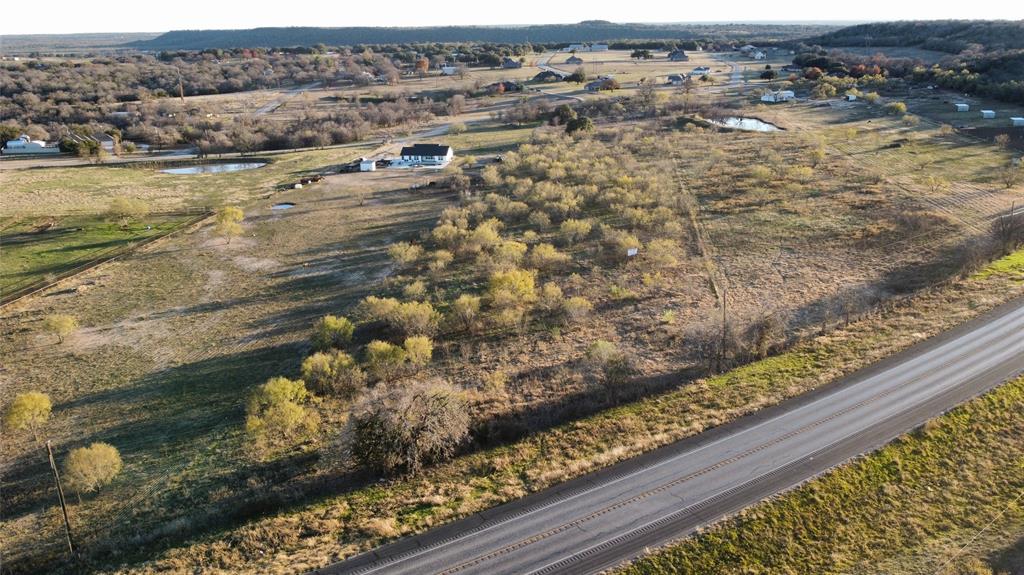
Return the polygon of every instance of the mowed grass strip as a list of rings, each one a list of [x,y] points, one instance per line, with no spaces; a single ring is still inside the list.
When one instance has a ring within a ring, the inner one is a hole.
[[[27,218],[12,226],[0,231],[0,293],[6,293],[79,267],[86,266],[92,261],[114,253],[142,240],[165,234],[187,220],[189,216],[153,214],[123,227],[111,219],[103,216],[74,215],[65,217]]]
[[[704,573],[727,574],[794,573],[983,574],[1016,568],[997,558],[986,559],[1024,534],[1024,507],[1019,499],[1024,492],[1024,417],[1024,378],[1017,379],[927,424],[877,452],[835,470],[798,489],[751,508],[719,526],[658,551],[619,571],[621,575]]]
[[[207,537],[181,548],[172,549],[148,563],[143,572],[161,569],[184,570],[201,565],[231,572],[242,572],[310,569],[336,561],[403,535],[411,534],[525,495],[748,414],[817,387],[976,316],[997,305],[1024,294],[1024,285],[1017,274],[990,271],[945,287],[928,291],[913,299],[831,333],[797,345],[786,353],[656,396],[544,431],[504,447],[473,453],[428,470],[419,477],[360,488]],[[990,265],[987,270],[1001,270],[1024,253],[1019,252]]]

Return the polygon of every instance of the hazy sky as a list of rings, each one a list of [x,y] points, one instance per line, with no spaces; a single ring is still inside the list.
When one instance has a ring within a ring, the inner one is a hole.
[[[40,1],[5,1],[0,9],[0,34],[103,32],[151,32],[178,29],[243,28],[270,26],[425,26],[455,24],[479,24],[570,23],[588,19],[600,19],[618,22],[654,22],[847,21],[960,18],[1024,19],[1024,2],[1017,0],[954,2],[947,0],[936,2],[877,0],[730,0],[715,2],[673,0],[637,2],[598,0],[580,2],[537,0],[488,1],[480,0],[450,0],[435,2],[420,0],[391,0],[380,2],[296,0],[232,3],[207,0],[173,0],[169,2],[147,2],[120,0],[85,1],[44,0]]]

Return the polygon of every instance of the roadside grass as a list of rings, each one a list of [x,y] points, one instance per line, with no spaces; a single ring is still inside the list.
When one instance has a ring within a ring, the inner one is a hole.
[[[783,354],[655,396],[549,429],[508,445],[471,454],[427,470],[422,476],[359,488],[200,539],[188,546],[169,550],[136,570],[143,572],[191,569],[199,565],[234,572],[273,571],[285,568],[302,569],[325,565],[402,535],[408,535],[530,493],[753,412],[822,385],[978,315],[999,304],[1024,294],[1024,284],[1001,274],[987,274],[931,290],[833,332],[798,344]],[[1019,251],[1010,258],[1024,257]],[[1002,259],[992,266],[1004,266]]]
[[[649,575],[675,573],[841,573],[860,574],[887,573],[891,575],[985,573],[977,568],[1024,533],[1024,507],[1018,503],[1024,489],[1024,443],[1018,440],[1024,433],[1024,378],[1019,378],[928,423],[878,451],[832,471],[793,491],[747,509],[725,523],[662,549],[619,571],[622,575]]]
[[[132,223],[125,228],[102,216],[75,215],[66,217],[27,218],[0,230],[0,292],[4,293],[80,266],[144,239],[165,234],[187,219],[187,216],[154,214]],[[39,229],[39,225],[48,225],[47,229]]]

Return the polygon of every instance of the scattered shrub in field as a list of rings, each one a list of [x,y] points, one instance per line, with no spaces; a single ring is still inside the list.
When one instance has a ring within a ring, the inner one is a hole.
[[[467,128],[465,123],[460,122],[457,122],[450,124],[448,130],[449,134],[456,135],[466,132]]]
[[[68,488],[77,492],[80,499],[82,493],[94,492],[101,487],[110,483],[122,470],[123,464],[118,451],[114,446],[101,442],[97,442],[85,447],[77,448],[71,451],[65,460],[63,478]]]
[[[390,320],[393,327],[406,335],[429,335],[434,333],[440,320],[440,315],[429,302],[404,302],[399,304]]]
[[[484,375],[481,380],[481,383],[484,390],[491,393],[496,394],[504,393],[508,382],[508,376],[506,372],[499,370],[497,370]]]
[[[46,316],[43,322],[43,329],[48,332],[58,336],[58,343],[63,343],[66,337],[72,334],[78,327],[78,322],[76,318],[70,315],[64,314],[54,314]]]
[[[299,380],[294,381],[283,377],[276,377],[269,380],[255,390],[249,400],[247,408],[246,430],[254,440],[253,446],[260,454],[268,448],[281,447],[311,438],[318,427],[317,415],[303,405],[309,397],[303,381]]]
[[[811,167],[803,166],[792,166],[786,169],[786,174],[789,179],[802,183],[809,183],[814,177],[814,171]]]
[[[397,386],[381,384],[371,390],[354,406],[349,420],[351,441],[350,450],[357,462],[372,469],[388,474],[403,473],[416,474],[426,465],[450,458],[469,434],[469,408],[461,392],[449,384],[416,382],[410,385]]]
[[[583,297],[579,296],[575,296],[567,299],[563,302],[563,312],[566,318],[570,322],[576,322],[580,320],[590,313],[593,307],[590,301]]]
[[[232,238],[241,235],[243,230],[240,222],[244,219],[244,212],[239,208],[235,206],[226,206],[216,213],[215,229],[218,234],[226,238],[228,244]]]
[[[52,409],[52,403],[47,395],[39,392],[26,392],[16,395],[13,401],[9,404],[4,412],[3,420],[4,428],[10,431],[17,431],[26,430],[31,431],[38,441],[38,434],[50,417]]]
[[[417,300],[422,299],[426,293],[426,284],[421,280],[416,280],[406,285],[403,289],[403,296],[408,299]]]
[[[473,331],[478,320],[481,306],[481,297],[466,294],[461,294],[452,304],[452,312],[459,322],[464,326],[467,331]]]
[[[637,237],[624,231],[608,228],[604,228],[602,233],[601,246],[604,255],[608,260],[622,262],[628,259],[629,250],[634,249],[639,249],[641,244]]]
[[[769,167],[762,165],[754,165],[749,168],[748,173],[753,180],[763,184],[771,181],[774,177],[774,173]]]
[[[644,253],[644,258],[656,269],[663,269],[675,266],[678,262],[679,245],[675,240],[661,238],[653,240],[649,243]]]
[[[558,285],[552,282],[547,282],[540,288],[537,304],[538,309],[549,316],[560,313],[563,307],[564,299],[562,290]]]
[[[953,135],[955,131],[952,125],[943,123],[939,129],[939,135],[944,136],[948,136]]]
[[[516,268],[522,261],[527,251],[527,244],[510,240],[506,240],[500,242],[494,249],[491,257],[495,265],[500,269]]]
[[[825,99],[835,97],[837,93],[837,89],[834,85],[824,82],[818,82],[812,90],[811,94],[813,99]]]
[[[873,104],[877,103],[880,99],[880,95],[876,92],[869,92],[864,95],[863,99],[869,103]]]
[[[543,231],[551,225],[551,219],[549,215],[541,211],[538,210],[531,212],[528,218],[528,223],[539,230]]]
[[[475,252],[479,252],[483,250],[490,250],[501,242],[500,232],[501,224],[495,219],[490,219],[477,226],[469,235],[465,243],[466,248],[470,251]]]
[[[1011,140],[1009,134],[1002,133],[995,136],[994,139],[994,143],[1000,147],[1004,148],[1008,148]]]
[[[539,237],[538,233],[533,230],[526,230],[522,235],[522,240],[526,243],[533,243],[537,241]]]
[[[401,347],[384,341],[374,340],[367,345],[366,352],[366,361],[369,371],[377,378],[383,380],[389,379],[398,374],[406,360],[406,351]]]
[[[434,241],[441,246],[451,248],[458,244],[458,243],[465,233],[464,230],[450,223],[445,223],[437,226],[432,230],[431,235]]]
[[[134,198],[119,197],[112,200],[108,209],[108,215],[113,219],[117,220],[121,228],[127,228],[131,222],[145,217],[150,211],[150,207],[145,201]]]
[[[495,272],[489,279],[487,294],[492,305],[501,308],[517,307],[533,303],[536,299],[535,274],[531,271],[519,269]]]
[[[371,295],[364,298],[359,306],[360,317],[369,321],[373,321],[390,322],[392,318],[400,306],[400,302],[394,298],[383,298]]]
[[[354,324],[346,318],[332,315],[328,315],[321,318],[314,324],[311,342],[315,350],[322,351],[332,348],[340,348],[350,342],[355,328]]]
[[[449,250],[440,249],[433,252],[431,256],[431,260],[428,266],[429,269],[432,273],[437,274],[446,269],[449,264],[454,260],[454,256]]]
[[[609,387],[614,387],[625,382],[631,370],[630,363],[627,356],[613,343],[603,340],[597,340],[588,348],[586,356],[587,363],[601,371],[604,384]]]
[[[319,352],[308,357],[302,362],[301,370],[303,381],[308,382],[316,392],[344,397],[351,397],[365,385],[365,375],[350,355],[340,350],[335,350],[325,353]]]
[[[559,230],[562,238],[567,245],[571,245],[586,238],[590,234],[592,227],[592,222],[588,220],[568,219],[561,223]]]
[[[433,349],[433,342],[429,337],[423,336],[414,336],[406,338],[403,345],[406,358],[412,365],[419,367],[425,366],[431,361]]]
[[[637,297],[635,292],[627,287],[616,285],[612,285],[609,289],[609,295],[613,300],[620,301],[631,299],[635,299]]]
[[[902,102],[891,102],[885,106],[886,112],[891,115],[901,115],[906,114],[907,110],[906,104]]]
[[[411,265],[420,259],[423,255],[423,247],[407,242],[398,242],[388,247],[388,255],[398,264],[404,266]]]
[[[901,120],[904,126],[913,127],[919,125],[921,119],[917,116],[909,114],[905,114]]]
[[[1005,188],[1010,189],[1019,182],[1024,174],[1024,167],[1010,163],[998,172],[999,180],[1004,184]]]
[[[558,251],[553,245],[546,243],[535,244],[530,251],[529,258],[529,265],[542,271],[549,272],[564,268],[572,259],[569,255]]]

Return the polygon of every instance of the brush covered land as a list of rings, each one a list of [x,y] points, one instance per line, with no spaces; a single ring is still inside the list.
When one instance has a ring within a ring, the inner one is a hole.
[[[952,128],[929,91],[905,93],[874,77],[735,81],[731,65],[754,66],[741,55],[691,52],[691,64],[709,63],[712,80],[677,87],[645,81],[680,68],[661,53],[649,62],[615,50],[585,55],[586,74],[616,73],[620,90],[593,94],[569,83],[536,86],[552,94],[476,93],[472,83],[538,72],[471,69],[468,77],[401,76],[398,86],[407,91],[466,90],[442,106],[396,98],[394,119],[366,126],[366,133],[400,140],[261,154],[267,167],[230,174],[173,177],[148,163],[11,169],[5,199],[20,222],[41,225],[56,212],[118,227],[109,214],[112,201],[125,195],[144,201],[152,214],[194,206],[238,206],[245,214],[237,230],[211,220],[77,277],[0,313],[3,402],[29,390],[49,393],[55,408],[45,430],[62,460],[71,449],[105,441],[119,449],[124,466],[110,484],[69,501],[84,553],[80,564],[61,563],[61,530],[45,460],[30,435],[4,443],[4,553],[11,570],[300,572],[536,490],[792,397],[1021,294],[1020,252],[987,265],[1020,242],[1020,218],[999,218],[1024,192],[1007,174],[1016,152],[1011,144]],[[382,417],[374,406],[407,405],[417,397],[436,398],[451,440],[413,457],[395,457],[358,438]],[[456,148],[458,165],[441,172],[418,170],[333,173],[356,157],[395,151],[417,129]],[[266,122],[333,121],[338,108],[367,107],[360,99],[391,87],[347,85],[318,88],[318,98],[285,97]],[[246,122],[249,114],[230,94],[205,101],[231,119],[212,121],[196,142]],[[729,116],[756,117],[786,129],[765,133],[719,130],[709,121]],[[806,99],[771,108],[758,104],[761,89],[792,86]],[[74,315],[80,327],[58,344],[47,318]],[[850,103],[837,97],[846,88],[877,95]],[[326,172],[324,181],[295,190],[298,177]],[[780,49],[772,54],[776,66],[793,58]],[[52,250],[34,254],[40,271]]]

